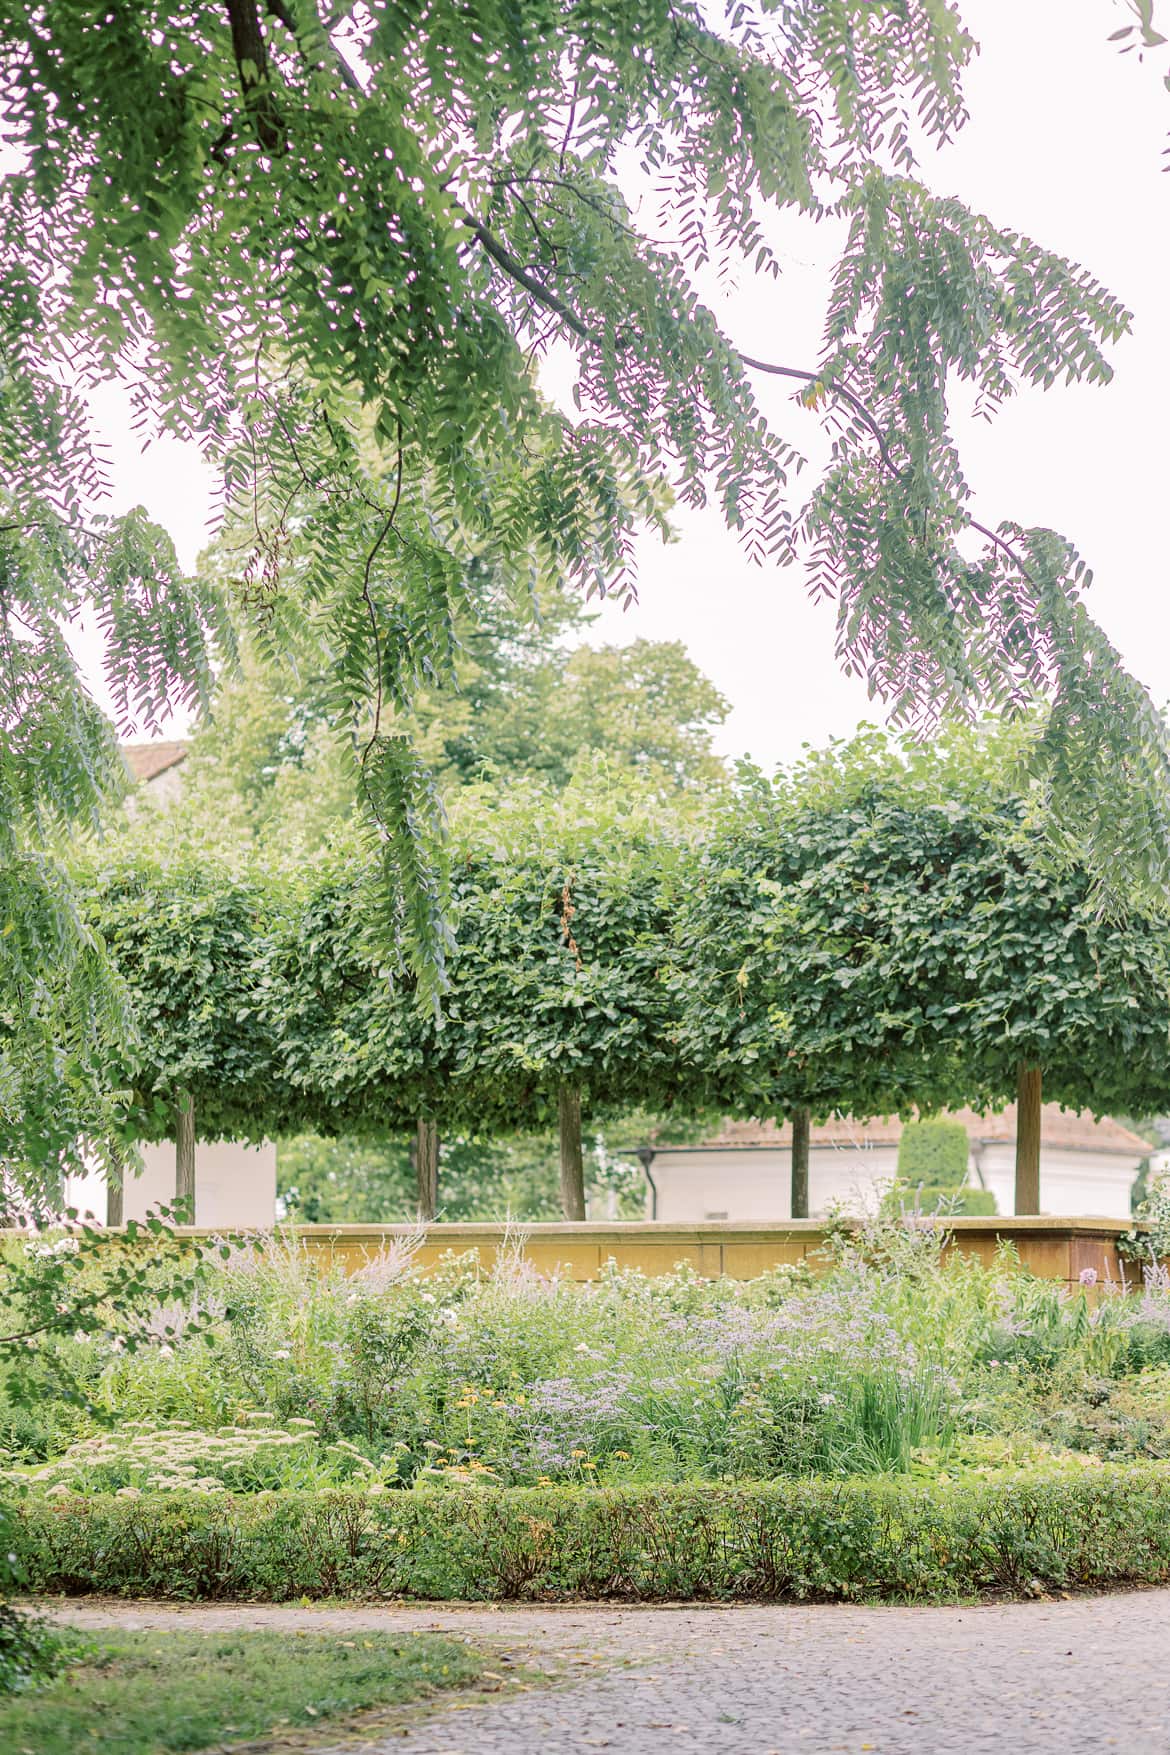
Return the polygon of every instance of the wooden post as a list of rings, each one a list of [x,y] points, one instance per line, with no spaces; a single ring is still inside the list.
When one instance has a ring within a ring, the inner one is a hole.
[[[416,1136],[412,1152],[416,1177],[418,1218],[422,1221],[433,1222],[436,1216],[438,1199],[439,1137],[437,1121],[420,1117],[417,1124]]]
[[[1015,1188],[1014,1208],[1016,1215],[1037,1215],[1040,1211],[1040,1157],[1041,1135],[1042,1068],[1034,1063],[1021,1062],[1018,1071],[1016,1134]]]
[[[810,1110],[803,1105],[792,1110],[791,1186],[790,1217],[803,1219],[809,1217],[809,1176]]]
[[[115,1170],[108,1171],[106,1180],[107,1192],[107,1204],[106,1227],[121,1226],[124,1222],[124,1170],[121,1165]]]
[[[194,1103],[190,1092],[182,1091],[179,1095],[175,1110],[175,1146],[176,1150],[175,1201],[179,1222],[193,1225],[196,1221],[196,1149]]]
[[[562,1209],[565,1220],[585,1220],[584,1171],[581,1126],[581,1089],[575,1085],[562,1085],[559,1090],[560,1181]]]

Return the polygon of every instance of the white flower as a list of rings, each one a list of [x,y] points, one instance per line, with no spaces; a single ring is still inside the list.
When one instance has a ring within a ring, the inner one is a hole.
[[[283,1360],[290,1357],[290,1349],[284,1348],[274,1350],[271,1357],[275,1360]]]

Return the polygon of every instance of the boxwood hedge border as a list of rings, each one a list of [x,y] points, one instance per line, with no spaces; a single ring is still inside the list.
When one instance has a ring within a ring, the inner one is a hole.
[[[29,1496],[21,1503],[13,1535],[27,1588],[38,1593],[233,1601],[353,1598],[443,1600],[599,1600],[944,1601],[1001,1593],[1170,1581],[1170,1465],[1103,1465],[1063,1478],[1011,1478],[946,1484],[818,1480],[592,1489],[434,1489],[372,1495],[332,1492]]]

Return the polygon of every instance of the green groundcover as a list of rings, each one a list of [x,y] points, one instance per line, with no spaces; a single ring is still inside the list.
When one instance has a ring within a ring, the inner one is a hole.
[[[1019,1475],[935,1485],[884,1480],[806,1481],[616,1489],[446,1489],[367,1495],[339,1492],[159,1493],[136,1496],[29,1496],[21,1505],[15,1538],[28,1589],[49,1593],[266,1601],[334,1597],[504,1600],[582,1597],[603,1599],[946,1600],[980,1593],[1170,1580],[1170,1463],[1137,1466],[1101,1465],[1058,1476]]]

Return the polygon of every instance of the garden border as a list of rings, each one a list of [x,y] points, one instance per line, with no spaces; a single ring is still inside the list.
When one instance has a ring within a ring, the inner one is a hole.
[[[593,1600],[950,1601],[991,1593],[1036,1594],[1038,1589],[1161,1583],[1170,1579],[1170,1464],[1086,1466],[1076,1472],[933,1484],[886,1479],[604,1488],[425,1489],[376,1495],[339,1492],[198,1493],[26,1496],[11,1531],[26,1588],[39,1593],[234,1601],[352,1598],[438,1600]]]

